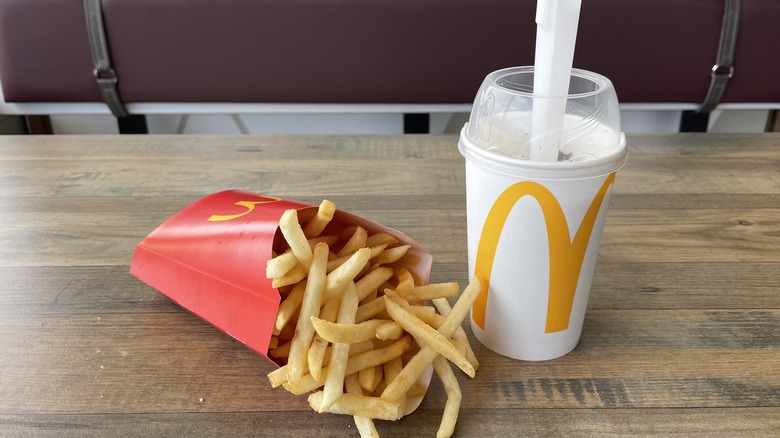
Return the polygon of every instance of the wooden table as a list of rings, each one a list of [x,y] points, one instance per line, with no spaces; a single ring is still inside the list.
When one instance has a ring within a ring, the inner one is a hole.
[[[311,413],[305,398],[272,389],[265,376],[274,367],[263,358],[176,305],[128,273],[130,258],[136,244],[174,212],[207,194],[232,187],[314,203],[327,196],[340,207],[409,233],[435,254],[432,281],[467,281],[463,160],[452,136],[280,137],[236,136],[0,136],[0,436],[258,436],[281,437],[358,436],[350,417]],[[501,358],[472,340],[482,366],[473,380],[458,372],[465,398],[456,432],[461,437],[653,435],[698,436],[775,436],[780,430],[780,135],[629,135],[630,161],[618,175],[605,230],[582,339],[573,353],[552,362],[528,363]],[[377,423],[383,437],[434,436],[446,398],[436,378],[418,412],[395,423]]]

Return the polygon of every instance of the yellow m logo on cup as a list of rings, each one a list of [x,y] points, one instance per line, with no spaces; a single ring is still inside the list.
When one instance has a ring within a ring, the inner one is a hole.
[[[532,196],[539,204],[543,213],[547,231],[549,254],[549,286],[545,333],[559,332],[568,329],[575,293],[585,255],[599,211],[606,195],[615,178],[614,172],[608,176],[590,205],[579,227],[573,240],[561,205],[552,193],[543,185],[530,181],[524,181],[513,184],[504,191],[493,204],[484,223],[477,251],[474,275],[483,278],[482,291],[474,303],[472,310],[472,318],[480,328],[485,329],[486,312],[490,280],[497,248],[507,217],[517,202],[525,196]]]

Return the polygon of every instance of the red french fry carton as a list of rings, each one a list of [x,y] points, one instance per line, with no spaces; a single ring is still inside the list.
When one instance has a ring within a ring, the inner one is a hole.
[[[281,234],[278,230],[278,222],[285,210],[295,208],[302,223],[315,214],[318,207],[292,201],[240,191],[230,190],[210,195],[186,207],[166,221],[140,242],[133,255],[130,272],[141,280],[193,313],[267,358],[269,345],[280,300],[280,293],[265,276],[266,263],[271,258],[274,245],[280,243]],[[407,255],[402,261],[422,284],[427,284],[433,257],[418,244],[404,234],[343,211],[337,210],[332,221],[334,225],[360,225],[370,233],[384,231],[396,236],[402,243],[412,245]]]

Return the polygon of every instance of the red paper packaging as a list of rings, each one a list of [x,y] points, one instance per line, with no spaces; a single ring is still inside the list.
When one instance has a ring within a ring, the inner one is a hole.
[[[302,223],[316,213],[317,207],[292,201],[241,191],[229,190],[210,195],[186,207],[166,221],[140,242],[133,255],[130,272],[143,281],[180,305],[267,358],[269,344],[281,296],[265,276],[266,263],[271,258],[274,240],[281,238],[278,228],[278,222],[285,210],[295,208]],[[406,266],[422,283],[427,285],[433,257],[405,234],[337,209],[333,223],[362,226],[370,233],[383,231],[395,235],[403,244],[410,244],[409,257],[405,257]]]

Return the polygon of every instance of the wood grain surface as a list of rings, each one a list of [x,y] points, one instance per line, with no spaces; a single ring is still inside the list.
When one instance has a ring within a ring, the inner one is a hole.
[[[305,399],[271,388],[265,376],[275,366],[128,274],[134,246],[173,213],[206,195],[231,187],[315,204],[326,197],[342,208],[412,235],[435,256],[431,281],[467,281],[464,163],[453,136],[147,136],[0,136],[0,437],[204,436],[311,437],[359,436],[350,417],[312,413]],[[464,397],[456,437],[521,436],[574,437],[615,436],[777,436],[780,431],[780,134],[629,135],[629,162],[618,174],[607,219],[581,341],[573,353],[549,362],[520,362],[496,355],[471,338],[481,366],[475,379],[458,374]],[[447,395],[435,377],[419,411],[398,422],[377,422],[382,437],[434,436]]]

